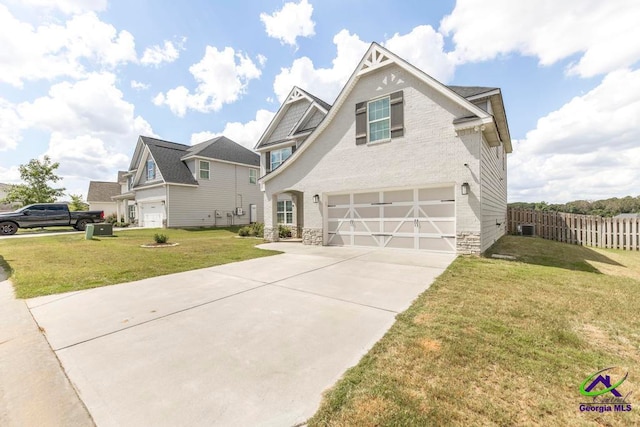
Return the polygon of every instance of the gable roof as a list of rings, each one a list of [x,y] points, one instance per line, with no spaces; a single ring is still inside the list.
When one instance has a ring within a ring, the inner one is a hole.
[[[261,164],[259,155],[235,142],[223,136],[218,137],[190,147],[187,150],[187,154],[182,157],[182,160],[197,156],[244,164],[257,167]]]
[[[89,186],[87,197],[87,202],[112,202],[111,197],[115,196],[120,195],[121,187],[119,183],[115,182],[94,181],[90,181]]]
[[[456,93],[464,98],[470,98],[479,95],[492,92],[500,88],[489,87],[471,86],[446,86],[450,89]]]
[[[333,106],[325,118],[314,130],[306,143],[292,154],[284,163],[274,170],[261,178],[261,182],[265,182],[280,174],[290,166],[322,132],[331,121],[359,80],[361,76],[389,65],[394,64],[411,74],[445,97],[469,112],[469,117],[474,117],[474,120],[466,120],[454,125],[456,130],[470,127],[479,126],[486,131],[497,133],[499,138],[499,131],[493,116],[471,102],[451,88],[446,86],[413,65],[388,50],[377,43],[373,42],[365,54],[334,102]],[[454,87],[466,93],[484,93],[487,88],[477,87]],[[511,140],[503,141],[507,147],[507,152],[511,152]],[[508,127],[506,133],[508,137]]]
[[[175,143],[150,137],[139,136],[143,143],[146,144],[165,182],[170,183],[186,184],[197,185],[198,183],[185,163],[181,159],[189,147],[183,144]]]
[[[254,147],[255,150],[259,150],[268,146],[279,144],[288,141],[295,140],[302,132],[295,132],[302,120],[308,118],[309,113],[315,109],[325,115],[329,112],[332,106],[318,97],[296,86],[294,86],[282,104],[274,117]],[[276,131],[278,126],[294,104],[304,99],[310,103],[308,107],[297,112],[296,116],[292,118],[295,123],[294,127],[286,132],[288,132],[285,138],[280,138],[275,141],[270,141],[272,134]],[[317,126],[314,126],[304,130],[305,138]]]

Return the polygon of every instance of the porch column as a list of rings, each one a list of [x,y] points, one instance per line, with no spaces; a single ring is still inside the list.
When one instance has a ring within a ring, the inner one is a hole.
[[[270,242],[275,242],[279,240],[278,226],[277,219],[277,196],[276,194],[269,196],[265,192],[264,209],[264,240]]]
[[[123,211],[124,223],[127,223],[127,225],[130,221],[129,216],[128,201],[127,199],[123,199],[122,202],[123,207]]]
[[[116,218],[116,222],[119,222],[120,220],[120,201],[117,201],[116,204],[116,213],[117,217]]]

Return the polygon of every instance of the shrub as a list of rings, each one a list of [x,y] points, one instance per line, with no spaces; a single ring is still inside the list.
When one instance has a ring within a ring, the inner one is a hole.
[[[279,236],[281,238],[286,238],[291,237],[292,234],[291,229],[290,227],[280,224],[278,228]]]
[[[112,224],[116,224],[118,221],[117,215],[115,213],[105,216],[104,221],[106,223]]]
[[[155,235],[154,233],[154,241],[158,244],[162,244],[167,243],[169,239],[167,235],[163,234],[156,233]]]
[[[250,235],[258,237],[263,237],[264,235],[264,224],[262,223],[254,223],[250,225],[250,229],[249,234]]]
[[[249,226],[244,226],[239,229],[238,234],[240,236],[245,237],[250,235],[250,232],[251,230]]]

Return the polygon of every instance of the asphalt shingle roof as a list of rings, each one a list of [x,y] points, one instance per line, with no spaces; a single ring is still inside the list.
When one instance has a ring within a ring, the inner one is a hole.
[[[251,166],[259,167],[260,161],[259,155],[229,139],[223,136],[192,146],[172,142],[149,137],[141,136],[142,141],[147,145],[165,182],[198,185],[197,181],[182,158],[192,155],[244,164]]]
[[[495,90],[499,88],[490,87],[470,86],[446,86],[455,92],[459,95],[465,98],[468,98]]]
[[[111,196],[116,196],[120,194],[121,187],[119,183],[115,182],[94,181],[90,181],[89,186],[87,197],[87,202],[112,202]]]
[[[326,110],[328,111],[331,109],[332,105],[324,101],[318,97],[298,87],[298,89],[305,93]]]

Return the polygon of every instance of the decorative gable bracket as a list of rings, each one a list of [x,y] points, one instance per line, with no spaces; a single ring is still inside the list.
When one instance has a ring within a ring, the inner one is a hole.
[[[385,66],[393,62],[393,61],[377,44],[372,46],[369,53],[365,59],[362,63],[360,69],[356,71],[358,76],[373,71],[377,69]]]

